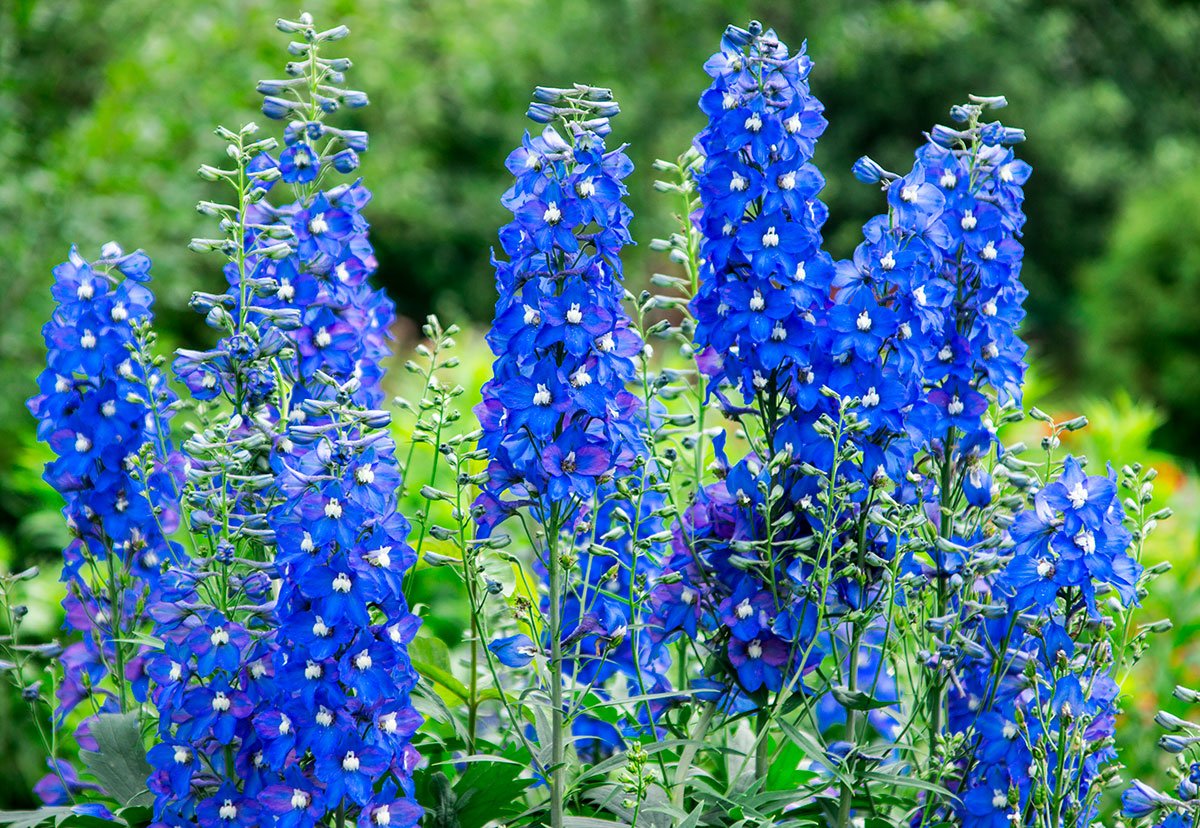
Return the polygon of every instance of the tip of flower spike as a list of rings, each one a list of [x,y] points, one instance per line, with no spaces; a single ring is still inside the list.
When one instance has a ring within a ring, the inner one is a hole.
[[[599,133],[607,131],[607,120],[619,114],[620,108],[614,99],[611,89],[576,83],[569,87],[554,87],[540,86],[535,88],[532,101],[527,111],[527,117],[538,123],[549,124],[559,119],[580,123],[585,129]]]

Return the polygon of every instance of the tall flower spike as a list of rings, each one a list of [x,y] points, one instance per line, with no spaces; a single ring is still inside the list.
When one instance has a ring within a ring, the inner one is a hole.
[[[549,589],[542,605],[549,663],[550,769],[550,823],[557,828],[564,823],[564,651],[572,645],[563,621],[574,611],[579,639],[593,640],[572,596],[589,603],[587,585],[578,593],[565,581],[569,571],[559,545],[569,544],[609,480],[631,474],[642,464],[646,446],[639,429],[641,402],[625,388],[636,376],[634,360],[645,347],[624,309],[620,251],[630,241],[623,180],[633,168],[622,147],[608,151],[603,138],[610,130],[609,119],[620,111],[609,90],[579,85],[565,89],[538,88],[529,118],[546,126],[537,138],[527,135],[505,164],[517,179],[502,199],[515,218],[499,232],[508,261],[494,260],[499,297],[488,341],[497,359],[476,410],[483,432],[478,445],[489,453],[488,479],[475,506],[481,536],[486,537],[499,522],[523,507],[545,530],[546,543],[538,552]],[[605,651],[615,637],[604,633]]]
[[[622,148],[606,150],[603,138],[618,107],[607,90],[581,86],[565,90],[539,89],[529,117],[548,124],[537,138],[528,135],[505,163],[517,179],[502,200],[515,216],[499,233],[508,261],[494,260],[499,296],[488,341],[496,357],[492,378],[483,386],[483,400],[476,410],[484,432],[479,445],[490,452],[490,477],[480,501],[483,527],[489,528],[526,504],[539,521],[565,528],[606,478],[629,473],[644,452],[636,424],[640,403],[625,387],[636,378],[634,360],[645,347],[623,308],[620,249],[630,243],[624,179],[633,168]]]
[[[201,409],[202,430],[190,441],[193,530],[205,551],[173,576],[160,613],[160,636],[167,641],[158,671],[161,743],[151,756],[159,818],[225,820],[213,823],[313,825],[338,809],[365,824],[413,825],[420,814],[411,800],[412,732],[420,720],[407,700],[414,678],[405,650],[416,625],[400,593],[400,577],[413,558],[404,543],[409,524],[393,510],[399,475],[391,444],[381,432],[389,417],[370,408],[383,400],[380,384],[393,312],[390,300],[367,283],[375,264],[361,213],[371,194],[358,182],[323,187],[335,174],[353,171],[367,135],[330,127],[322,119],[340,106],[364,106],[364,95],[339,88],[349,61],[320,56],[320,46],[346,36],[344,26],[318,32],[307,15],[277,27],[300,38],[288,50],[307,59],[289,65],[290,80],[262,82],[265,115],[289,119],[278,159],[274,139],[255,140],[253,124],[236,133],[219,128],[237,165],[234,170],[201,169],[205,177],[234,184],[237,205],[201,203],[201,210],[222,219],[227,239],[193,241],[193,249],[224,251],[229,288],[223,295],[197,294],[192,301],[225,336],[213,350],[181,352],[175,367],[197,398],[218,400],[222,407]],[[293,652],[305,635],[328,639],[307,668]],[[354,470],[344,497],[321,499],[332,475]],[[310,575],[325,586],[321,597],[292,586]],[[270,192],[282,179],[291,199],[281,207],[270,202]],[[295,529],[296,514],[312,520],[314,542]],[[273,578],[286,586],[272,595]]]
[[[74,538],[64,552],[66,628],[74,639],[63,652],[64,676],[58,691],[60,722],[85,701],[89,709],[103,713],[130,711],[146,699],[145,650],[130,640],[149,629],[148,602],[158,584],[161,567],[177,557],[177,548],[167,537],[178,524],[177,465],[167,429],[174,399],[151,355],[153,336],[149,328],[153,295],[148,287],[150,260],[140,251],[127,255],[110,242],[95,262],[85,261],[73,247],[68,260],[54,269],[56,309],[44,332],[48,352],[47,367],[39,379],[40,393],[29,401],[29,409],[38,420],[38,436],[49,443],[57,458],[46,465],[44,478],[66,501],[63,513]],[[81,725],[80,736],[85,739],[91,716]]]
[[[697,322],[695,344],[721,356],[721,366],[714,374],[739,386],[747,400],[768,385],[807,384],[805,370],[811,359],[813,314],[827,305],[833,262],[821,249],[821,229],[828,211],[818,197],[825,179],[811,162],[816,141],[826,127],[822,104],[811,94],[807,79],[812,65],[803,48],[793,55],[774,33],[754,21],[747,30],[729,26],[720,47],[704,66],[713,81],[699,102],[709,121],[695,141],[705,160],[696,177],[703,207],[696,219],[702,234],[700,287],[692,306]]]

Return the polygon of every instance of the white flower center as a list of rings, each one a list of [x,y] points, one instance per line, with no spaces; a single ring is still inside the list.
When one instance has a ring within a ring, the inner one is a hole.
[[[692,605],[696,599],[697,593],[689,587],[683,587],[680,594],[680,600],[686,605]]]
[[[1077,533],[1073,539],[1076,546],[1085,554],[1089,555],[1095,552],[1096,545],[1093,533],[1085,529]]]
[[[230,821],[236,819],[238,810],[231,800],[225,799],[221,806],[218,813],[220,819]]]
[[[354,751],[348,751],[343,758],[342,763],[343,770],[350,772],[358,772],[360,765],[360,761]]]
[[[1007,740],[1013,740],[1016,736],[1018,731],[1015,723],[1006,721],[1002,728],[1002,736]]]
[[[191,754],[190,750],[182,746],[175,746],[173,757],[176,764],[188,764],[191,760]]]
[[[380,806],[373,812],[372,817],[373,822],[378,825],[390,825],[391,821],[390,814],[390,809],[388,805],[385,804]]]
[[[221,713],[228,711],[231,705],[231,701],[223,691],[217,691],[212,700],[211,705],[212,710],[216,712]]]
[[[583,198],[589,198],[595,195],[596,189],[594,182],[592,178],[588,178],[579,182],[577,189],[578,194]]]
[[[532,401],[534,405],[541,406],[546,406],[551,404],[552,400],[551,394],[545,384],[538,383]]]
[[[750,115],[744,122],[744,126],[748,131],[756,133],[760,131],[762,127],[762,121],[758,113],[756,112]]]
[[[880,265],[884,271],[890,271],[895,268],[896,261],[893,252],[888,250],[880,260]]]
[[[328,727],[332,725],[333,721],[333,714],[327,708],[321,707],[315,716],[315,720],[319,726]]]
[[[128,311],[123,303],[116,302],[110,311],[110,316],[114,322],[122,322],[127,320],[128,316]]]
[[[292,793],[291,802],[292,808],[296,810],[303,810],[307,808],[309,803],[309,797],[307,793],[299,789],[294,789]]]
[[[94,295],[94,290],[93,285],[89,282],[84,282],[79,284],[76,293],[79,300],[90,300]]]
[[[596,342],[598,349],[602,352],[611,352],[615,347],[615,342],[611,333],[606,333],[599,338]]]
[[[762,237],[762,243],[765,248],[772,248],[778,246],[780,239],[775,227],[770,225]]]
[[[580,388],[585,387],[591,383],[592,379],[589,373],[585,369],[581,368],[571,376],[571,383],[573,387]]]
[[[281,280],[281,284],[277,290],[277,296],[281,301],[289,302],[295,297],[295,288],[286,280]]]
[[[343,510],[338,499],[334,498],[328,501],[324,507],[324,513],[327,518],[338,520],[343,514]]]
[[[330,634],[331,629],[323,620],[320,616],[317,616],[312,627],[312,633],[316,636],[322,638],[326,637]]]
[[[1083,482],[1077,482],[1074,486],[1068,493],[1068,498],[1071,504],[1074,509],[1080,509],[1088,502],[1089,496],[1088,490]]]
[[[89,438],[85,435],[81,433],[77,433],[74,445],[76,452],[83,453],[90,451],[92,444]]]
[[[949,344],[945,345],[939,350],[938,355],[939,360],[946,362],[952,360],[954,355],[953,350]]]
[[[310,233],[314,235],[320,235],[326,232],[330,228],[322,213],[311,218],[308,225]]]
[[[777,182],[778,185],[781,190],[788,191],[794,189],[796,176],[794,172],[788,172],[778,177]]]
[[[880,403],[881,399],[875,387],[876,386],[870,386],[867,392],[862,398],[862,404],[866,407],[875,407]]]
[[[300,546],[302,552],[311,553],[315,547],[312,537],[308,532],[304,532],[304,534]]]
[[[305,678],[310,681],[319,679],[324,674],[321,665],[309,659],[306,663],[304,674]],[[320,716],[318,713],[318,721],[320,721]]]
[[[748,183],[746,179],[735,172],[732,175],[729,187],[731,191],[738,192],[744,191],[747,187]]]
[[[942,174],[939,180],[939,184],[945,189],[954,189],[957,184],[957,176],[951,172],[947,171]]]
[[[352,585],[351,579],[346,572],[339,572],[330,584],[333,590],[344,594],[350,592]]]
[[[952,416],[956,416],[962,413],[964,409],[964,405],[959,396],[955,393],[947,405],[947,412]]]
[[[871,330],[872,326],[872,320],[868,312],[865,309],[861,311],[856,320],[856,327],[861,332],[866,332]]]
[[[555,202],[549,202],[543,214],[543,221],[547,224],[553,225],[558,223],[562,218],[562,213]]]
[[[322,326],[318,330],[314,336],[314,344],[319,348],[324,348],[329,346],[332,342],[332,338],[326,327]]]
[[[918,194],[918,186],[911,184],[904,186],[901,190],[901,199],[907,203],[911,203],[916,201]]]
[[[981,308],[983,315],[991,317],[996,316],[998,309],[994,300],[988,300]]]
[[[278,729],[280,734],[285,735],[291,732],[291,720],[286,716],[282,716]]]
[[[995,247],[993,242],[989,241],[980,253],[982,259],[989,261],[995,260],[997,258],[998,252]]]
[[[1006,793],[1002,790],[997,789],[993,791],[992,808],[999,810],[1007,807],[1007,798]]]
[[[95,347],[97,341],[95,336],[91,330],[85,330],[80,339],[80,345],[85,349],[91,349]]]
[[[927,305],[927,298],[924,286],[920,285],[914,289],[913,294],[918,305],[923,306]]]
[[[375,475],[373,469],[368,466],[363,466],[356,470],[356,479],[359,484],[365,485],[369,485],[373,483],[375,479]]]
[[[364,671],[371,668],[373,664],[373,659],[367,650],[362,650],[355,658],[354,662],[357,669]]]
[[[977,220],[972,210],[966,210],[963,215],[960,221],[960,225],[963,230],[969,231],[974,229],[977,224]]]
[[[523,321],[525,325],[535,325],[540,323],[540,314],[538,310],[527,304],[524,307]]]
[[[765,307],[765,301],[760,291],[756,289],[749,301],[749,309],[756,312],[762,311]]]
[[[565,316],[566,321],[570,324],[577,325],[581,323],[583,317],[579,303],[572,303],[569,308]]]
[[[753,613],[753,609],[748,598],[738,604],[735,609],[735,615],[740,619],[745,619],[750,617]]]
[[[777,341],[782,341],[786,339],[787,333],[782,323],[777,321],[772,329],[771,336],[772,340]]]
[[[760,640],[756,639],[747,644],[747,654],[750,659],[757,659],[761,658],[763,652]]]
[[[1054,565],[1051,561],[1045,560],[1040,560],[1037,565],[1036,571],[1039,577],[1044,578],[1052,577],[1055,571]]]
[[[784,123],[784,128],[788,133],[793,134],[799,131],[801,127],[801,121],[798,113],[788,118]]]
[[[222,626],[217,626],[210,635],[210,641],[213,646],[222,646],[229,643],[229,636],[226,630]]]

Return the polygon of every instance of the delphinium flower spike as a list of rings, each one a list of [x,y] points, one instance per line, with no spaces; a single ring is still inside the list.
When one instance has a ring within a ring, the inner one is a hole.
[[[177,557],[178,547],[168,539],[178,522],[178,466],[167,428],[175,401],[152,354],[150,260],[141,250],[127,255],[114,243],[107,244],[96,261],[87,261],[72,247],[68,260],[54,269],[56,310],[43,331],[49,351],[46,369],[39,379],[40,393],[28,402],[38,422],[38,436],[49,443],[57,458],[46,466],[44,479],[65,498],[64,515],[74,537],[64,552],[66,628],[72,637],[61,657],[64,668],[56,714],[60,724],[82,703],[89,712],[77,732],[82,744],[95,747],[87,732],[95,714],[136,711],[146,699],[145,648],[132,642],[151,627],[147,607],[158,585],[161,568]]]
[[[305,16],[277,27],[300,37],[288,50],[304,59],[288,65],[289,80],[262,82],[265,115],[286,118],[285,149],[274,159],[275,139],[254,140],[255,127],[217,132],[229,142],[236,169],[201,168],[203,176],[233,184],[237,204],[202,203],[201,210],[221,218],[227,238],[193,241],[193,248],[225,251],[228,288],[224,294],[197,294],[192,301],[225,336],[215,349],[181,352],[175,367],[196,397],[219,402],[199,409],[202,428],[189,442],[193,534],[201,538],[206,551],[176,573],[161,613],[160,635],[167,641],[159,671],[162,743],[150,753],[157,770],[152,782],[161,819],[199,818],[202,824],[309,824],[350,817],[365,825],[413,825],[421,813],[411,801],[411,771],[416,758],[408,739],[420,720],[407,700],[415,678],[405,652],[417,624],[403,600],[399,581],[413,559],[405,544],[409,524],[394,511],[399,472],[378,404],[393,305],[366,281],[375,264],[360,209],[371,197],[359,181],[320,189],[334,174],[353,171],[367,136],[327,126],[322,118],[340,106],[364,106],[364,94],[340,88],[348,61],[320,56],[320,48],[347,35],[345,26],[319,32]],[[291,201],[277,207],[268,194],[279,180],[290,187]],[[318,641],[302,662],[296,654],[314,636]],[[345,477],[346,490],[336,497],[325,495]]]
[[[564,601],[573,588],[567,582],[578,557],[571,551],[572,539],[610,479],[627,477],[640,465],[644,447],[638,426],[640,401],[625,388],[636,376],[634,360],[644,347],[621,305],[624,296],[620,250],[630,242],[624,180],[633,167],[622,148],[607,149],[604,140],[618,107],[609,90],[579,85],[564,89],[538,88],[528,116],[546,127],[510,155],[506,164],[517,179],[502,200],[515,217],[499,234],[508,260],[495,260],[499,297],[489,343],[497,359],[477,413],[484,432],[479,445],[490,453],[489,478],[476,505],[482,534],[521,509],[543,528],[539,554],[548,582],[542,642],[549,655],[549,713],[552,725],[551,823],[562,825],[564,736],[563,690],[565,621]],[[618,631],[610,618],[589,632],[613,641]]]

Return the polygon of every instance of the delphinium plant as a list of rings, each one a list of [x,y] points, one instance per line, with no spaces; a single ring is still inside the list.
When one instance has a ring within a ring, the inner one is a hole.
[[[366,106],[366,95],[343,87],[350,62],[327,53],[347,28],[318,29],[306,14],[277,24],[292,40],[284,79],[260,82],[264,115],[283,123],[282,142],[251,125],[219,130],[229,162],[199,170],[225,193],[198,206],[219,228],[190,247],[223,256],[224,288],[192,295],[214,335],[209,347],[176,352],[171,385],[152,327],[149,257],[108,244],[92,262],[75,252],[56,270],[47,367],[29,407],[54,455],[45,480],[63,495],[72,541],[64,552],[66,647],[22,639],[21,573],[0,577],[0,668],[30,705],[51,771],[37,787],[48,808],[0,824],[216,826],[760,826],[1056,828],[1097,824],[1119,772],[1120,683],[1165,621],[1139,622],[1134,612],[1160,567],[1142,567],[1143,542],[1169,511],[1151,511],[1154,472],[1135,465],[1117,471],[1061,452],[1062,436],[1087,424],[1029,410],[1041,447],[1011,442],[1023,405],[1023,188],[1032,171],[1014,152],[1025,133],[990,119],[1004,98],[973,96],[928,133],[904,176],[863,157],[851,172],[881,190],[886,206],[845,261],[826,250],[816,143],[829,124],[809,82],[811,59],[759,24],[729,28],[706,65],[705,127],[677,161],[656,163],[679,226],[652,246],[676,265],[637,296],[627,289],[621,251],[632,242],[626,185],[634,164],[611,134],[619,108],[610,90],[582,84],[536,88],[527,116],[538,126],[506,160],[514,182],[500,200],[513,218],[501,228],[488,378],[464,387],[457,327],[428,318],[408,369],[417,386],[394,425],[384,389],[394,306],[369,280],[376,266],[363,211],[372,196],[355,173],[368,136],[329,123],[339,109]],[[1162,713],[1163,748],[1180,758],[1171,794],[1137,781],[1123,795],[1123,815],[1140,826],[1195,828],[1200,727]],[[458,604],[415,609],[462,633],[447,641],[426,632],[409,604],[432,571],[449,572]]]
[[[30,405],[57,456],[46,478],[67,497],[67,518],[77,538],[66,552],[68,631],[82,635],[65,650],[54,728],[78,719],[77,740],[94,781],[83,782],[55,756],[47,800],[96,816],[139,805],[158,825],[415,825],[424,811],[412,800],[413,734],[421,721],[408,698],[417,680],[406,651],[419,623],[402,596],[403,577],[414,561],[407,520],[396,511],[399,465],[381,388],[393,314],[391,301],[368,283],[376,264],[361,211],[371,198],[360,180],[337,181],[355,170],[368,136],[325,123],[340,108],[366,105],[366,95],[343,87],[350,61],[322,53],[349,33],[344,26],[319,31],[308,16],[277,24],[292,40],[286,79],[260,82],[264,115],[285,122],[282,147],[252,124],[216,133],[226,142],[227,166],[202,166],[200,174],[226,191],[197,209],[219,222],[220,237],[192,240],[191,249],[223,255],[224,291],[194,293],[191,304],[218,334],[213,347],[177,352],[173,369],[187,396],[180,400],[169,390],[150,328],[149,258],[108,245],[91,264],[75,253],[56,272],[57,312],[46,330],[50,364]],[[183,426],[177,449],[166,427],[173,414]],[[121,818],[135,824],[143,812],[124,809]]]

